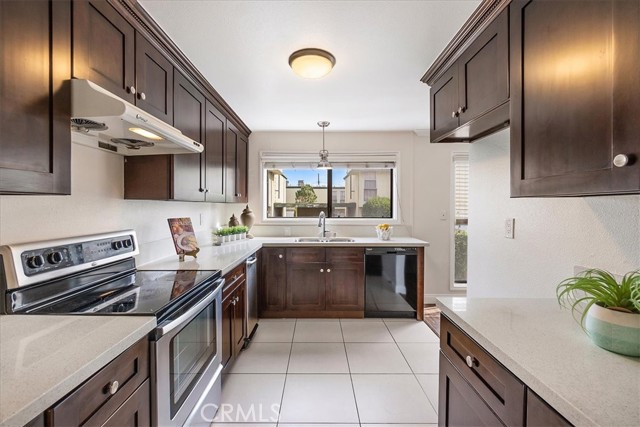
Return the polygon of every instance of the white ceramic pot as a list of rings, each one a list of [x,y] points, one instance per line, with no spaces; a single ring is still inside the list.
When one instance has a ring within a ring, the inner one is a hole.
[[[610,351],[621,354],[631,356],[640,357],[640,314],[634,313],[628,313],[607,309],[595,304],[590,307],[585,320],[585,328],[592,341],[597,345]]]

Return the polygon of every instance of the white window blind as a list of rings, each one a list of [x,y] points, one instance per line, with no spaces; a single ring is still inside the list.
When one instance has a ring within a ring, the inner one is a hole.
[[[469,184],[469,162],[468,155],[464,154],[457,154],[453,156],[454,170],[454,190],[455,188],[454,198],[455,218],[458,219],[468,220],[468,206]]]

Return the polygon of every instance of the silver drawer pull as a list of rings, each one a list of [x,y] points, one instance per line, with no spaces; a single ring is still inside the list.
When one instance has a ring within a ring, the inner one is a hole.
[[[627,155],[623,154],[619,154],[615,156],[613,160],[613,164],[617,167],[623,167],[629,164],[629,158]]]
[[[478,364],[477,360],[473,357],[469,355],[467,355],[465,361],[466,359],[466,363],[469,368],[473,368],[475,364],[476,367]]]
[[[321,268],[320,271],[322,274],[324,271],[324,269]]]
[[[282,256],[284,255],[280,254],[278,255],[279,259],[282,259],[284,257]]]
[[[115,380],[111,382],[105,387],[105,392],[106,392],[110,395],[114,395],[118,390],[119,386],[119,382],[116,380]]]
[[[331,269],[327,269],[327,273],[330,273],[331,271]]]

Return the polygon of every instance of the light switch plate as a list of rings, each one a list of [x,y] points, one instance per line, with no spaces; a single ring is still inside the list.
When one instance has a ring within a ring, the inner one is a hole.
[[[505,234],[505,238],[512,239],[514,239],[514,235],[515,219],[513,218],[507,218],[505,221],[505,231],[504,229]]]

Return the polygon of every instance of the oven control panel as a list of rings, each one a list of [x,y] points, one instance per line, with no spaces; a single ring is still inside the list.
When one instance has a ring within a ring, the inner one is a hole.
[[[26,250],[21,253],[21,262],[25,276],[31,276],[106,259],[115,256],[135,251],[134,243],[136,239],[131,235],[120,236],[93,240],[59,246]]]

